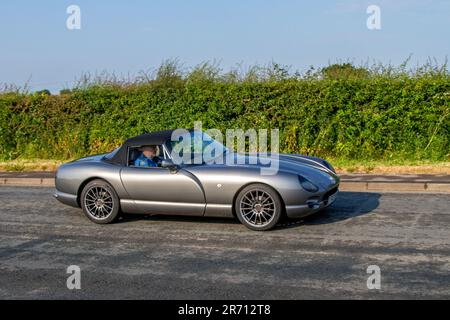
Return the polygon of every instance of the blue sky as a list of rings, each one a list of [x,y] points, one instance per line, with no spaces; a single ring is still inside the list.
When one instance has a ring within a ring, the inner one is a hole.
[[[283,0],[130,0],[126,1],[112,0],[42,0],[38,1],[12,0],[1,0],[0,5],[0,83],[28,84],[32,90],[47,88],[53,91],[69,86],[83,73],[113,72],[119,75],[135,75],[140,71],[155,68],[165,59],[177,58],[187,67],[209,60],[217,60],[225,71],[238,64],[246,66],[257,63],[264,64],[274,61],[282,64],[291,65],[294,69],[305,70],[311,65],[322,66],[338,61],[352,61],[357,64],[373,60],[398,65],[412,54],[411,65],[425,62],[429,56],[443,62],[450,53],[450,0],[328,0],[307,1]],[[66,25],[66,8],[73,3],[81,8],[81,30],[67,30]],[[369,30],[366,26],[367,15],[366,10],[371,3],[381,8],[381,30]]]

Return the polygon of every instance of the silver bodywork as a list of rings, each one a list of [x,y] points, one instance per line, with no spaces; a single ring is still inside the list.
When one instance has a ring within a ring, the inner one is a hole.
[[[93,179],[103,179],[112,185],[118,195],[122,212],[131,213],[177,215],[234,217],[233,206],[235,198],[241,189],[253,183],[267,184],[279,193],[288,217],[302,217],[315,212],[331,204],[335,199],[339,183],[339,179],[334,170],[325,160],[297,155],[287,155],[279,154],[278,173],[274,175],[261,175],[260,165],[218,164],[186,165],[179,167],[176,171],[165,168],[145,168],[122,165],[105,161],[104,155],[92,156],[61,165],[56,174],[56,198],[63,203],[80,208],[80,195],[84,186]],[[314,183],[318,188],[317,192],[308,192],[302,186],[299,180],[299,175]],[[236,157],[251,157],[248,155],[236,155]]]

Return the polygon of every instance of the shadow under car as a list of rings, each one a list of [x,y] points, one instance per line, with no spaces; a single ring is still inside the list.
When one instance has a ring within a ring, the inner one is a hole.
[[[277,225],[276,229],[299,227],[303,225],[315,225],[333,223],[353,218],[370,213],[378,207],[380,202],[381,194],[377,193],[361,192],[345,192],[340,192],[335,202],[329,207],[323,210],[301,219],[289,219],[290,223],[286,223],[286,220]],[[208,217],[164,215],[152,215],[130,214],[125,214],[115,223],[124,223],[146,219],[158,221],[173,221],[184,222],[207,223],[216,223],[239,224],[238,219],[226,218]]]

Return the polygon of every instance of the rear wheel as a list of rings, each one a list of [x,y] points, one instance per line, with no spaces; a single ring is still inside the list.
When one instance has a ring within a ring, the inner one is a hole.
[[[281,198],[274,189],[262,184],[253,184],[246,187],[240,192],[236,198],[235,206],[236,214],[241,223],[250,229],[258,231],[264,231],[273,228],[279,221],[282,214],[282,205]]]
[[[113,187],[105,181],[98,179],[99,180],[94,180],[88,183],[84,188],[81,195],[81,204],[83,211],[88,218],[92,221],[99,224],[105,224],[113,222],[119,215],[120,210],[119,199]]]

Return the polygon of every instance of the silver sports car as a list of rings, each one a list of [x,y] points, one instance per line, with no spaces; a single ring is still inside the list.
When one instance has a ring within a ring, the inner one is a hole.
[[[126,140],[124,144],[110,153],[87,157],[67,163],[59,167],[56,174],[56,199],[65,204],[75,207],[81,207],[88,218],[96,223],[105,224],[113,221],[122,213],[138,213],[154,215],[183,215],[217,217],[237,217],[241,223],[253,230],[267,230],[273,228],[282,217],[299,218],[312,214],[329,205],[335,200],[338,192],[339,178],[330,164],[323,159],[307,156],[288,154],[279,154],[265,155],[275,161],[277,170],[275,174],[262,174],[261,155],[244,154],[232,152],[217,141],[211,138],[205,146],[213,144],[216,151],[213,159],[192,162],[176,163],[173,158],[174,142],[172,138],[172,130],[144,134]],[[157,151],[153,158],[154,166],[140,166],[139,162],[144,146],[151,146]],[[231,158],[234,161],[217,161]]]

